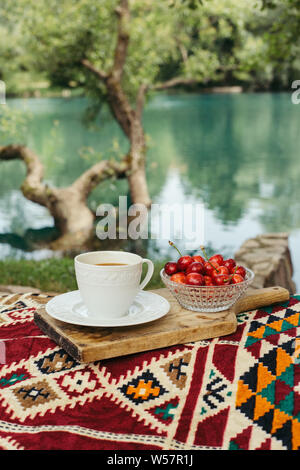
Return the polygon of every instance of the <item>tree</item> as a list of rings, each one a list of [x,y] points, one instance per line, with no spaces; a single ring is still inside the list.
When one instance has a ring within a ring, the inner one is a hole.
[[[278,88],[284,86],[290,89],[292,81],[299,78],[300,66],[300,37],[299,33],[300,29],[300,0],[262,0],[262,9],[260,17],[264,19],[262,24],[268,24],[263,33],[263,38],[266,46],[265,51],[265,63],[271,65],[273,71],[272,78],[274,86]]]
[[[252,58],[260,42],[252,37],[252,47],[243,47],[249,39],[248,24],[253,17],[255,0],[251,0],[242,9],[238,0],[211,0],[207,2],[180,0],[102,0],[97,2],[86,0],[17,0],[12,3],[1,0],[0,5],[2,23],[6,25],[7,35],[16,41],[19,48],[18,58],[26,69],[43,73],[53,82],[60,80],[83,88],[92,98],[96,111],[105,102],[128,140],[128,148],[124,155],[117,160],[101,160],[76,179],[69,187],[63,188],[48,187],[43,178],[43,167],[39,158],[34,152],[23,145],[15,144],[0,147],[0,160],[21,159],[27,167],[27,176],[22,186],[23,194],[29,199],[48,208],[61,235],[55,247],[81,245],[87,241],[93,232],[94,215],[85,202],[96,185],[109,178],[127,178],[132,202],[149,206],[151,201],[146,181],[146,140],[142,117],[145,101],[152,91],[169,89],[178,86],[193,86],[232,80],[247,81],[255,63]]]
[[[100,94],[104,88],[111,111],[129,140],[130,146],[128,153],[118,162],[105,160],[101,161],[85,172],[70,186],[66,188],[49,188],[43,181],[43,167],[37,155],[29,149],[20,145],[12,145],[0,147],[0,156],[1,160],[21,159],[27,167],[27,176],[22,185],[23,194],[32,201],[47,207],[54,218],[55,224],[62,236],[56,247],[69,242],[80,244],[86,241],[90,237],[94,220],[94,215],[86,205],[86,199],[94,187],[105,179],[113,176],[118,178],[127,176],[132,200],[136,203],[142,203],[149,207],[150,202],[145,173],[145,137],[141,121],[144,88],[140,87],[137,97],[136,107],[132,106],[122,86],[122,80],[126,60],[130,34],[129,29],[130,13],[128,0],[121,0],[114,11],[117,16],[117,36],[111,64],[108,71],[99,70],[86,56],[85,51],[75,58],[74,68],[85,69],[99,81]],[[39,21],[36,25],[35,40],[38,36]],[[58,2],[54,1],[51,6],[55,8],[59,7]],[[68,7],[72,7],[75,3],[66,1]],[[82,7],[92,5],[82,1]],[[36,20],[36,16],[29,16],[28,20]],[[72,43],[72,51],[76,51],[76,44]],[[45,54],[49,50],[46,43]],[[21,1],[19,7],[23,6]]]
[[[127,178],[132,202],[150,205],[145,170],[146,139],[142,123],[142,115],[146,92],[150,89],[158,76],[159,66],[171,54],[178,51],[178,41],[176,37],[176,27],[180,13],[187,7],[179,2],[179,7],[173,8],[167,3],[155,1],[154,8],[150,0],[132,2],[132,12],[128,0],[104,0],[96,4],[89,0],[55,0],[38,2],[18,0],[14,6],[5,11],[8,23],[19,23],[23,33],[22,40],[31,54],[28,64],[48,72],[50,76],[63,67],[68,70],[70,76],[100,101],[106,100],[113,115],[129,141],[129,151],[118,161],[103,160],[91,167],[67,188],[50,188],[43,181],[43,167],[38,156],[31,150],[22,145],[10,145],[0,147],[0,160],[22,159],[27,168],[27,176],[22,185],[22,190],[25,197],[48,208],[61,235],[55,246],[82,244],[88,240],[93,230],[94,215],[86,204],[86,199],[95,186],[108,177]],[[183,77],[173,77],[164,83],[155,84],[157,89],[167,88],[181,84],[195,83],[195,78]],[[167,19],[171,19],[169,27]]]

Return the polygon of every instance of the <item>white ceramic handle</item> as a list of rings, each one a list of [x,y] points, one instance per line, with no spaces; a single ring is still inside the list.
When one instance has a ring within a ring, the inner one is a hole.
[[[146,263],[148,266],[148,270],[144,279],[141,283],[139,287],[141,289],[142,289],[147,285],[151,278],[153,274],[154,270],[154,266],[151,260],[147,259],[143,259],[142,262],[142,263]]]

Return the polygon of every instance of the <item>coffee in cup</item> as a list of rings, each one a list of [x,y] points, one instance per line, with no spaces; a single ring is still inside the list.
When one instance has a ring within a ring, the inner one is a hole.
[[[88,310],[90,316],[99,319],[99,318],[107,320],[116,319],[125,315],[132,304],[138,292],[144,288],[148,283],[153,275],[154,269],[153,263],[149,259],[143,258],[133,253],[118,251],[96,251],[81,254],[75,257],[74,261],[76,278],[78,286],[82,299]],[[143,281],[141,283],[142,267],[145,262],[148,266],[148,270]]]

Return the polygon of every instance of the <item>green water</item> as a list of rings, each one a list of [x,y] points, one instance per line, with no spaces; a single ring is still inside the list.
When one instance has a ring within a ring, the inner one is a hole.
[[[149,188],[153,202],[166,203],[203,203],[205,208],[204,229],[205,243],[230,255],[248,238],[264,232],[287,231],[291,233],[290,241],[295,269],[295,280],[300,288],[300,271],[297,267],[300,263],[300,162],[299,158],[300,140],[300,105],[292,104],[290,93],[265,93],[261,94],[221,95],[200,95],[188,94],[155,96],[147,105],[144,116],[144,123],[149,143],[147,162],[147,172]],[[83,121],[83,115],[88,103],[86,99],[52,99],[9,100],[8,106],[30,112],[30,121],[25,143],[39,154],[45,166],[45,177],[49,185],[64,186],[69,184],[94,162],[101,158],[117,155],[127,150],[127,143],[115,122],[109,116],[105,109],[92,127],[86,127]],[[52,255],[46,248],[32,251],[25,240],[28,233],[39,234],[38,230],[53,226],[53,221],[45,209],[26,200],[18,189],[25,175],[25,169],[20,161],[0,163],[0,258],[13,257],[39,258]],[[118,194],[127,195],[127,185],[125,181],[116,183],[111,181],[98,187],[91,195],[89,203],[94,210],[101,202],[118,203]],[[153,240],[143,244],[149,256],[158,257],[172,256],[166,240]]]

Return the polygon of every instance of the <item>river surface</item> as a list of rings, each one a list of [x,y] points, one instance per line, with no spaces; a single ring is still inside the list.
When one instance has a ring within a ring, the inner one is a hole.
[[[154,96],[147,104],[144,115],[144,125],[148,138],[147,173],[149,188],[153,202],[159,204],[177,204],[204,208],[202,223],[197,242],[204,241],[207,246],[231,256],[244,240],[265,232],[290,232],[290,243],[295,271],[294,278],[300,289],[300,167],[300,105],[292,104],[290,93],[243,94],[179,94]],[[45,179],[49,185],[68,186],[86,169],[101,158],[119,158],[127,149],[127,142],[116,124],[104,108],[93,124],[86,122],[88,101],[83,98],[8,99],[7,107],[24,112],[28,118],[28,126],[22,141],[39,154],[45,166]],[[34,249],[28,241],[50,233],[54,223],[46,209],[25,199],[19,189],[25,174],[23,162],[13,161],[0,163],[0,258],[33,258],[38,259],[53,255],[47,248]],[[94,210],[103,202],[118,205],[118,196],[128,194],[126,181],[119,182],[109,181],[95,189],[88,200]],[[179,221],[172,232],[151,240],[136,242],[136,249],[142,246],[142,253],[157,259],[177,256],[167,244],[168,237],[178,239]],[[177,240],[179,248],[183,250],[187,247],[186,240]],[[185,220],[184,227],[188,226],[191,220]],[[0,136],[4,142],[6,137],[2,132]],[[153,227],[158,223],[154,219]]]

